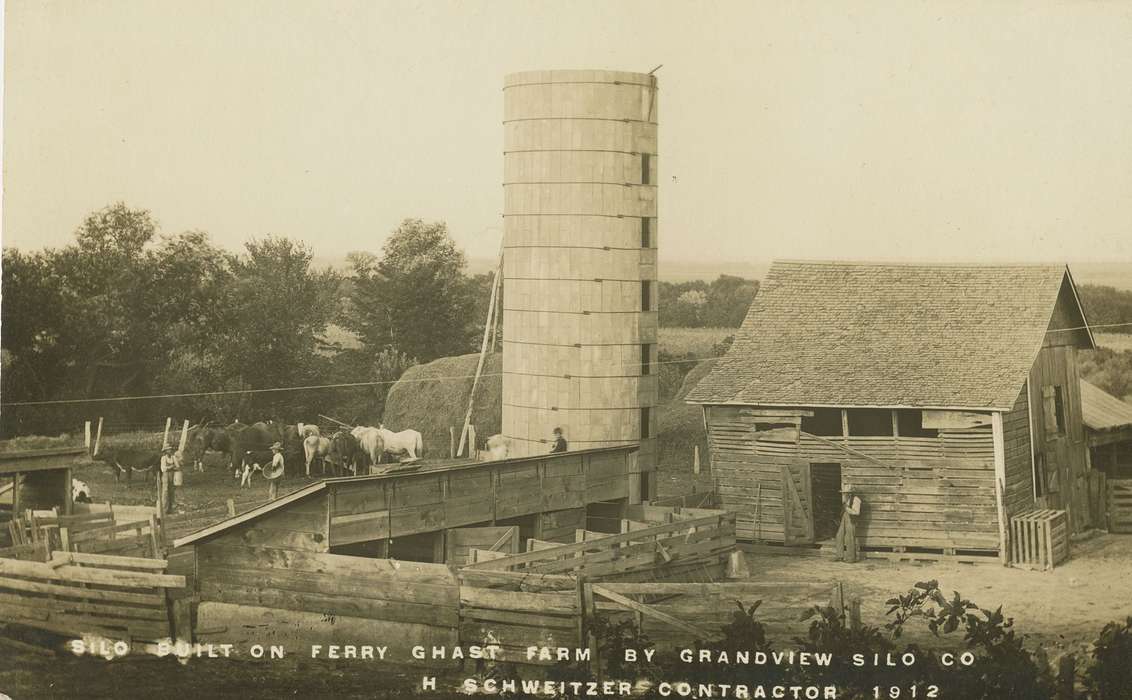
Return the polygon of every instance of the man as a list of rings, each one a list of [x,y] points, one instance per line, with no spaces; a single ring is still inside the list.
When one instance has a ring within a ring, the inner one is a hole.
[[[160,486],[162,499],[163,513],[170,514],[174,512],[175,502],[175,476],[180,467],[180,463],[175,457],[176,448],[166,443],[162,448],[162,455],[160,461]]]
[[[841,523],[836,538],[837,558],[842,561],[851,563],[857,561],[859,557],[859,549],[855,532],[855,521],[861,510],[862,500],[847,489],[843,489],[843,511]]]
[[[560,427],[556,427],[553,431],[553,446],[549,453],[562,453],[568,451],[567,441],[564,439],[562,430]]]
[[[275,442],[270,448],[273,454],[271,463],[268,469],[264,470],[264,477],[268,479],[269,485],[268,497],[271,501],[276,498],[278,493],[278,483],[284,471],[283,445],[279,442]]]

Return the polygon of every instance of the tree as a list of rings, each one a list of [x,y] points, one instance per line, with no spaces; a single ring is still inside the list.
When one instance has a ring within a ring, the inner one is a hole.
[[[471,351],[474,324],[469,322],[471,287],[465,275],[466,258],[452,240],[443,221],[427,223],[419,219],[405,219],[386,242],[380,261],[364,256],[352,256],[354,285],[349,314],[342,324],[360,336],[367,350],[375,353],[389,347],[426,362],[436,358]]]

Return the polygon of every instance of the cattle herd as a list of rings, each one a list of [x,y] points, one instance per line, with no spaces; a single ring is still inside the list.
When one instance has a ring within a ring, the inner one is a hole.
[[[189,427],[180,457],[184,467],[202,471],[207,454],[217,455],[239,480],[250,469],[270,464],[272,457],[271,445],[282,444],[285,467],[292,474],[302,467],[308,477],[313,470],[322,475],[337,476],[366,473],[369,467],[386,461],[415,460],[423,456],[422,434],[414,430],[392,431],[382,426],[337,427],[328,436],[315,424],[286,424],[271,420],[247,424],[237,421],[224,427],[207,422]],[[95,458],[115,466],[120,474],[132,475],[134,471],[151,472],[160,459],[159,450],[107,445],[101,448]]]

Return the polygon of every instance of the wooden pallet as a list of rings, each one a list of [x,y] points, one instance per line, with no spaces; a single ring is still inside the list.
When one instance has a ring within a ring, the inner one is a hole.
[[[1108,530],[1113,533],[1132,533],[1132,480],[1128,479],[1107,481],[1107,500]]]
[[[1036,570],[1049,570],[1069,558],[1069,529],[1067,512],[1059,510],[1036,510],[1011,518],[1010,523],[1010,564],[1015,567]]]

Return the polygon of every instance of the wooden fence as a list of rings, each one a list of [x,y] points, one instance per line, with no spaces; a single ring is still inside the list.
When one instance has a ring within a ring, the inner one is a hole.
[[[1117,533],[1132,533],[1132,480],[1118,480],[1110,479],[1107,483],[1108,505],[1108,523],[1110,532]]]
[[[0,617],[7,622],[16,623],[74,637],[95,634],[114,639],[137,640],[159,640],[173,635],[167,604],[167,591],[185,587],[185,577],[165,574],[166,562],[162,560],[75,552],[54,552],[48,562],[0,559]]]
[[[640,575],[653,579],[684,569],[690,572],[703,567],[720,567],[735,549],[735,513],[718,514],[661,524],[625,522],[627,532],[559,546],[554,546],[470,564],[463,569],[550,574],[571,574],[596,579],[625,579]]]

